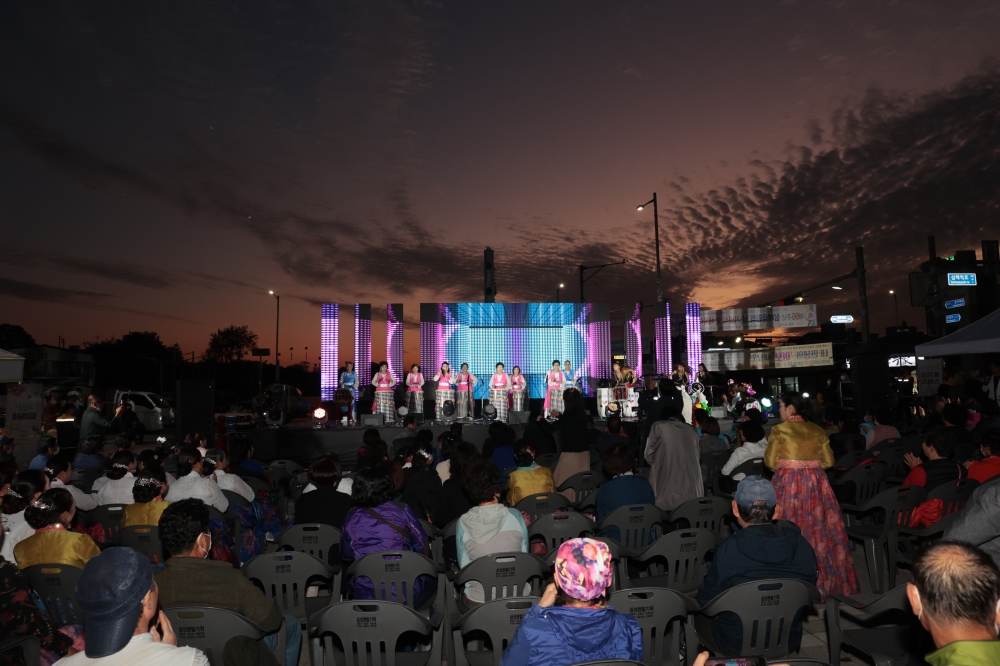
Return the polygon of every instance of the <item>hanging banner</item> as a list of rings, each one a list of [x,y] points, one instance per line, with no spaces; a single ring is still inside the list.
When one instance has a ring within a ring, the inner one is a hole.
[[[741,309],[729,309],[721,311],[721,329],[724,331],[732,331],[737,332],[745,330],[746,325],[744,317],[744,311]]]
[[[938,389],[943,382],[943,359],[939,358],[931,359],[921,359],[917,358],[916,363],[918,394],[921,397],[931,397],[937,394]]]
[[[701,328],[702,332],[710,332],[719,330],[719,316],[721,311],[709,310],[700,310]]]
[[[774,349],[774,368],[791,368],[825,366],[833,365],[833,355],[832,342],[807,345],[801,345],[778,347]]]
[[[8,436],[14,440],[14,454],[20,469],[25,469],[37,453],[37,448],[41,440],[42,414],[45,400],[42,395],[42,384],[16,384],[7,386],[7,416],[5,430]]]
[[[717,311],[709,310],[701,310],[701,320],[702,332],[738,332],[813,327],[818,326],[818,317],[815,304],[798,304],[785,306],[777,306],[766,308],[730,309]]]

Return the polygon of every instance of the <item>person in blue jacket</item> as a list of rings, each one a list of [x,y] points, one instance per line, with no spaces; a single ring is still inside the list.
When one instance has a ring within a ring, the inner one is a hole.
[[[605,593],[612,580],[614,571],[609,550],[606,544],[590,539],[578,538],[565,541],[556,553],[554,582],[548,586],[539,603],[527,612],[501,659],[500,666],[558,666],[602,659],[620,659],[640,661],[643,655],[641,628],[636,619],[608,607]]]
[[[598,487],[595,500],[596,518],[598,523],[615,510],[624,506],[639,504],[655,504],[654,491],[649,481],[633,474],[636,462],[634,450],[628,440],[624,440],[603,452],[603,470],[607,480]],[[621,535],[618,526],[610,526],[601,531],[600,536],[621,540]]]

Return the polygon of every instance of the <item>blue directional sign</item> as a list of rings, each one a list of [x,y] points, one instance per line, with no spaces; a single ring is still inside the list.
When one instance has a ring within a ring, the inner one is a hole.
[[[977,277],[976,273],[947,273],[947,282],[949,286],[977,286]]]
[[[849,323],[853,323],[854,319],[852,315],[834,315],[830,317],[831,323],[842,323],[846,324]]]
[[[946,309],[953,309],[965,306],[966,303],[964,298],[959,298],[961,299],[957,299],[946,301],[945,304]]]
[[[945,322],[950,324],[954,323],[958,323],[961,319],[961,314],[951,314],[945,316]]]

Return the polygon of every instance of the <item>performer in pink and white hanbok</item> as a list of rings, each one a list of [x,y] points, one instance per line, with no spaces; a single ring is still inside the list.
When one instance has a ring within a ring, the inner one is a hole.
[[[449,363],[446,360],[441,366],[439,373],[435,374],[434,381],[436,384],[435,397],[436,415],[436,419],[440,421],[444,418],[443,408],[445,402],[451,401],[454,406],[455,398],[455,391],[453,385],[457,376],[451,372]]]
[[[379,371],[373,378],[371,383],[375,388],[375,399],[373,405],[373,413],[384,415],[386,423],[395,421],[394,388],[397,382],[388,369],[388,363],[382,362],[379,367]]]
[[[505,368],[503,362],[498,362],[495,368],[495,372],[490,379],[489,390],[489,402],[497,409],[497,419],[503,422],[507,422],[508,402],[508,393],[511,388],[510,376],[505,372]]]
[[[563,395],[565,380],[564,375],[561,369],[560,361],[556,360],[552,364],[552,369],[546,374],[546,384],[547,388],[544,405],[545,416],[548,418],[553,411],[557,412],[561,414],[564,409]]]
[[[473,389],[478,383],[478,378],[469,371],[469,367],[467,363],[463,363],[457,378],[456,417],[458,419],[472,420],[474,411],[473,394]]]
[[[413,364],[409,373],[407,374],[405,382],[407,388],[406,399],[406,405],[409,413],[418,414],[423,414],[423,385],[425,381],[418,364]]]
[[[526,378],[521,372],[520,367],[515,365],[510,376],[511,396],[510,408],[514,411],[525,411],[527,404],[527,390],[528,386]]]

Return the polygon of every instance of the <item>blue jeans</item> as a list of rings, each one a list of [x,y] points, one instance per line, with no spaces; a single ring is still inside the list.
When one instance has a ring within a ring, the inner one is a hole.
[[[299,658],[301,643],[301,628],[298,619],[294,616],[288,615],[284,615],[284,620],[286,625],[285,634],[285,662],[286,666],[297,666]],[[277,646],[276,634],[271,634],[264,637],[263,640],[273,654]]]

